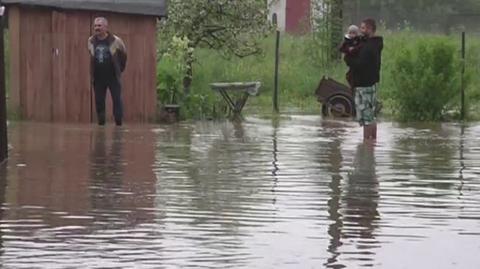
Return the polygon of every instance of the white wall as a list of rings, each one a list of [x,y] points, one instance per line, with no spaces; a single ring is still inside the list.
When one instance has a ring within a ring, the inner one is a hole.
[[[270,0],[271,6],[270,5],[270,10],[269,19],[271,20],[273,14],[276,13],[277,15],[277,20],[280,31],[285,31],[286,25],[286,1],[288,0]]]

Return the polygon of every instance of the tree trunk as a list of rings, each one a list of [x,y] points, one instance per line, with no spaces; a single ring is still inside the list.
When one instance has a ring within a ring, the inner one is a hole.
[[[183,80],[184,93],[187,95],[190,93],[192,81],[192,76],[193,74],[192,69],[189,69]]]
[[[331,52],[331,57],[334,61],[340,58],[340,54],[338,49],[342,41],[343,31],[343,0],[331,0],[330,21],[330,25],[331,29],[330,30]]]

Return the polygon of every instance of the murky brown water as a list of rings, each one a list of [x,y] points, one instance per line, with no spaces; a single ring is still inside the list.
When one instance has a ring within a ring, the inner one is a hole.
[[[0,200],[3,204],[0,214],[0,263],[6,268],[330,268],[480,268],[480,126],[472,125],[464,128],[452,124],[415,126],[386,123],[380,125],[380,141],[376,146],[363,145],[360,131],[355,123],[325,122],[316,117],[301,116],[275,122],[251,118],[242,124],[220,123],[183,124],[178,126],[129,126],[122,130],[106,127],[22,123],[10,125],[11,157],[6,167],[0,170]]]

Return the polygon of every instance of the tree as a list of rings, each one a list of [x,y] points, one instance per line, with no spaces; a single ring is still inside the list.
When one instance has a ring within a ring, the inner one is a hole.
[[[344,5],[343,0],[312,0],[313,16],[313,34],[322,52],[321,61],[324,64],[328,64],[333,60],[338,60],[340,55],[338,49],[342,41],[343,31],[343,15]]]
[[[394,28],[403,23],[407,22],[417,28],[424,30],[447,28],[452,27],[451,23],[456,23],[459,21],[449,21],[450,17],[463,18],[464,15],[471,17],[473,15],[478,16],[480,13],[480,1],[476,0],[404,0],[400,1],[384,0],[372,0],[368,1],[358,0],[344,0],[345,13],[345,17],[349,18],[351,23],[356,23],[364,17],[373,17],[384,21],[389,28]]]
[[[175,36],[189,39],[190,54],[186,61],[187,69],[187,73],[184,79],[184,89],[187,94],[189,92],[192,80],[193,72],[192,66],[194,61],[193,53],[195,48],[204,47],[215,50],[225,56],[231,56],[244,57],[260,53],[259,39],[267,35],[271,29],[271,24],[268,19],[268,5],[265,0],[169,0],[169,13],[165,26],[162,30],[168,32],[170,36]]]
[[[341,44],[343,34],[343,0],[327,0],[330,5],[330,11],[329,9],[330,14],[329,19],[330,17],[330,36],[333,49],[331,56],[334,59],[339,58],[339,53],[338,49]]]

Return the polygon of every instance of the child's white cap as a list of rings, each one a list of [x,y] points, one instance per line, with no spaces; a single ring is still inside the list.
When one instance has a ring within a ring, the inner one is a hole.
[[[348,30],[346,34],[346,37],[350,37],[350,33],[353,32],[354,32],[358,35],[360,31],[359,27],[355,25],[352,25],[348,27]]]

